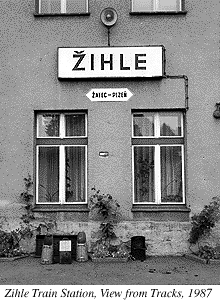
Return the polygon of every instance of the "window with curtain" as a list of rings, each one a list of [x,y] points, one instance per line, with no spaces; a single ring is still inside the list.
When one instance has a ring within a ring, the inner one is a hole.
[[[61,13],[68,14],[79,14],[88,13],[88,0],[35,0],[36,12],[38,14],[63,14]]]
[[[185,0],[131,0],[131,11],[134,12],[152,12],[159,11],[157,12],[163,11],[167,12],[172,11],[176,12],[177,11],[182,11],[183,9],[183,1]]]
[[[67,204],[86,203],[86,189],[87,152],[87,115],[83,112],[53,113],[44,112],[37,114],[36,147],[36,173],[36,195],[37,203],[42,204]]]
[[[183,119],[183,112],[165,112],[134,112],[132,115],[133,122],[132,145],[133,169],[133,194],[134,203],[149,204],[175,204],[185,203],[184,190],[184,142]]]

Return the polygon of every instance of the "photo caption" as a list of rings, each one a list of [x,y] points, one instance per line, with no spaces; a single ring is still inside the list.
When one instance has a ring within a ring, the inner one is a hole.
[[[155,299],[164,300],[168,299],[191,300],[195,299],[198,300],[204,299],[215,300],[219,291],[218,286],[214,288],[211,286],[206,288],[195,286],[177,286],[173,287],[171,286],[167,287],[163,286],[141,286],[140,289],[137,285],[132,288],[128,288],[124,286],[119,288],[114,286],[109,288],[105,286],[90,286],[90,288],[79,288],[79,286],[52,287],[49,289],[43,286],[37,287],[32,286],[31,288],[5,288],[1,290],[3,298],[32,300],[40,299],[41,300],[50,299],[63,300],[67,299],[100,300],[136,300]]]

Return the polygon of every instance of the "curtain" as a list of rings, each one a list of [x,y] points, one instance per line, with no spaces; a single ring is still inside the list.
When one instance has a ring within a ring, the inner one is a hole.
[[[60,116],[57,114],[39,114],[38,121],[38,129],[39,137],[58,137],[59,135],[59,126]]]
[[[133,2],[133,11],[153,11],[154,9],[154,0],[132,0]]]
[[[157,10],[168,11],[180,11],[181,9],[180,4],[180,0],[169,0],[163,1],[165,0],[159,0],[158,2],[158,6]]]
[[[85,136],[85,115],[83,114],[72,114],[70,115],[65,115],[66,125],[66,136]]]
[[[169,202],[182,202],[182,163],[181,146],[162,146],[161,149],[161,201],[162,203]]]
[[[66,161],[66,180],[65,178],[66,184],[66,202],[85,202],[85,147],[79,146],[67,146],[69,147],[65,147]]]
[[[87,0],[66,0],[66,12],[69,13],[83,13],[87,12]]]
[[[153,114],[149,113],[143,113],[139,114],[134,114],[133,116],[134,132],[134,136],[153,136],[154,134],[154,118]]]
[[[181,136],[181,114],[177,113],[175,113],[172,115],[169,113],[161,113],[160,116],[160,136]]]
[[[41,0],[41,13],[61,13],[61,0]]]
[[[135,202],[139,203],[140,202],[155,202],[154,183],[154,147],[150,146],[151,147],[134,147],[134,179],[135,183],[134,187],[135,193]]]
[[[38,188],[38,194],[39,202],[41,203],[50,202],[54,203],[59,202],[59,147],[39,147],[39,174],[38,179],[39,183]]]
[[[140,11],[138,12],[145,11],[156,11],[160,10],[165,11],[179,11],[181,10],[180,3],[182,1],[178,0],[157,0],[155,4],[155,0],[132,0],[133,2],[133,11]],[[156,3],[156,7],[155,5]]]

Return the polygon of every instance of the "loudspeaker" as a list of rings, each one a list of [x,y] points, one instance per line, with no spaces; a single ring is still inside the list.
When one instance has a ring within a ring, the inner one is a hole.
[[[104,25],[109,28],[113,26],[113,24],[114,26],[117,20],[117,12],[112,8],[104,8],[106,9],[102,10],[100,17],[101,20]]]

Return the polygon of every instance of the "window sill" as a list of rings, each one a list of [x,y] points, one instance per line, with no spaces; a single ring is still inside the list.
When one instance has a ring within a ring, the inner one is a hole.
[[[34,16],[37,17],[45,17],[52,16],[50,17],[57,16],[90,16],[90,13],[34,13]]]
[[[189,214],[191,210],[184,205],[143,205],[137,204],[139,205],[133,205],[131,212],[132,210],[134,220],[149,221],[164,222],[189,222]]]
[[[33,212],[89,212],[88,205],[86,204],[67,205],[55,205],[57,204],[49,205],[44,205],[38,204],[33,208]]]
[[[155,11],[149,12],[150,11],[146,12],[130,12],[130,15],[186,15],[187,13],[187,11]]]
[[[190,208],[186,207],[186,205],[185,204],[181,205],[149,205],[133,204],[131,211],[134,212],[190,212],[191,210]]]

